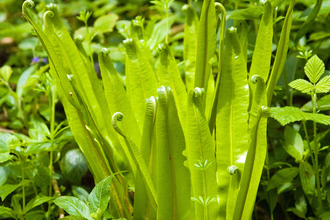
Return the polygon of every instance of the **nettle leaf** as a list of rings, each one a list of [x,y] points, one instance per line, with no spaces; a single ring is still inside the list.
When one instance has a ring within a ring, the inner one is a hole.
[[[109,190],[112,178],[114,177],[112,176],[110,176],[105,179],[99,182],[95,187],[90,194],[88,198],[90,211],[92,213],[96,213],[96,212],[100,215],[105,211],[107,207],[110,200],[110,192]],[[101,212],[97,210],[99,209],[102,211]]]
[[[83,217],[90,219],[90,214],[88,206],[77,198],[70,196],[62,196],[54,200],[54,203],[58,206],[63,209],[69,214],[74,216],[78,216]]]
[[[293,81],[288,85],[295,89],[300,91],[300,92],[309,94],[314,88],[314,86],[310,83],[307,81],[303,79],[298,79]]]
[[[321,76],[322,76],[325,71],[325,66],[322,60],[316,55],[313,56],[313,57],[309,59],[304,68],[305,72],[305,73],[309,79],[313,84],[317,83],[317,82]]]
[[[285,168],[275,173],[270,180],[267,189],[267,191],[272,189],[276,187],[285,183],[291,182],[298,174],[299,173],[299,169],[297,167],[294,167],[290,168]]]
[[[316,89],[316,93],[326,93],[330,91],[330,77],[329,75],[324,77],[323,77],[317,84],[315,88]]]
[[[321,124],[328,125],[330,125],[330,116],[319,114],[310,113],[302,112],[299,108],[287,106],[288,107],[279,108],[281,107],[275,107],[271,108],[271,112],[270,117],[274,118],[275,119],[279,122],[280,122],[282,126],[284,126],[292,122],[306,120],[311,120]]]

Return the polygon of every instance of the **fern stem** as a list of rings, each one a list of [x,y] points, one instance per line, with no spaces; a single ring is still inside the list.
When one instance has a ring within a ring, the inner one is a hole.
[[[320,213],[322,213],[322,202],[320,186],[319,174],[318,169],[319,171],[318,160],[318,154],[319,148],[318,150],[317,135],[317,126],[315,121],[313,122],[314,132],[314,145],[315,159],[315,163],[314,170],[316,179],[317,187],[318,209],[320,210],[317,210],[316,215],[317,219],[320,219],[319,216]],[[312,93],[312,97],[313,113],[316,114],[317,96],[317,95],[314,90]]]

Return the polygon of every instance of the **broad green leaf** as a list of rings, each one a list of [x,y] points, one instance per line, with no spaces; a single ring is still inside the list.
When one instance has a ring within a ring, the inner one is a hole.
[[[272,51],[273,27],[273,11],[271,3],[267,0],[264,7],[264,12],[261,20],[256,41],[255,48],[253,54],[251,67],[250,72],[250,76],[258,74],[263,78],[266,83],[269,76]],[[256,86],[252,85],[253,89]]]
[[[54,203],[58,206],[63,209],[69,214],[75,216],[84,217],[90,219],[90,212],[87,205],[83,202],[81,201],[77,198],[70,196],[62,196],[54,200]]]
[[[300,91],[300,92],[309,94],[310,92],[314,90],[314,86],[310,83],[307,81],[303,79],[298,79],[296,80],[295,80],[290,83],[289,82],[289,86],[295,89]]]
[[[158,83],[154,72],[150,64],[146,55],[142,51],[139,46],[139,43],[132,39],[128,39],[123,42],[126,48],[127,59],[126,57],[126,90],[130,101],[135,113],[136,119],[141,130],[142,130],[143,124],[146,108],[146,104],[145,100],[152,96],[157,96],[157,91]]]
[[[261,7],[248,7],[250,8],[234,10],[232,12],[228,12],[227,15],[227,20],[229,19],[244,20],[248,20],[259,19],[260,16],[263,12],[263,8]]]
[[[308,30],[312,25],[318,14],[321,8],[323,0],[317,0],[317,2],[315,6],[314,6],[312,10],[309,14],[307,19],[304,23],[299,29],[296,36],[295,40],[295,44],[296,43],[306,34]]]
[[[295,204],[295,208],[289,208],[288,211],[290,210],[294,213],[301,218],[307,219],[306,218],[307,208],[307,204],[306,199],[303,192],[302,192],[301,188],[298,188],[294,193]]]
[[[184,128],[186,121],[185,117],[186,115],[186,110],[187,94],[184,83],[182,81],[178,67],[174,57],[168,45],[162,44],[164,45],[159,45],[160,54],[159,56],[158,75],[159,83],[163,86],[167,86],[171,88],[175,101],[177,108],[180,121]]]
[[[4,152],[6,153],[0,153],[0,163],[3,163],[8,161],[13,160],[16,158],[15,156],[10,154],[9,152]]]
[[[81,149],[72,149],[68,151],[67,151],[63,157],[60,163],[62,172],[65,178],[77,184],[80,184],[81,180],[81,178],[85,175],[88,170],[87,163],[84,154],[79,150]]]
[[[317,100],[317,111],[323,111],[330,110],[330,95],[326,95]],[[312,103],[311,101],[307,103],[300,109],[303,111],[312,112]]]
[[[99,54],[99,61],[103,82],[104,88],[110,111],[110,113],[121,112],[126,115],[123,120],[124,128],[129,137],[138,145],[141,141],[141,134],[140,129],[136,120],[133,109],[129,100],[126,93],[125,89],[124,89],[111,60],[109,56],[109,50],[103,49]]]
[[[14,191],[19,187],[27,184],[31,182],[30,180],[23,180],[25,181],[21,181],[19,184],[15,185],[6,184],[1,186],[0,189],[0,196],[3,202],[4,200],[8,195]]]
[[[295,3],[295,0],[291,0],[290,3],[289,7],[287,11],[281,33],[280,39],[278,44],[277,49],[275,60],[272,69],[269,80],[267,82],[267,98],[268,106],[270,106],[275,87],[280,76],[284,68],[285,63],[286,61],[289,44],[290,38],[290,32],[292,23],[292,19],[293,11]]]
[[[16,218],[16,214],[14,210],[10,208],[2,206],[0,206],[0,209],[1,217],[6,218]]]
[[[113,176],[111,175],[98,183],[94,188],[91,193],[90,193],[88,198],[89,210],[92,213],[90,214],[95,213],[97,212],[101,216],[106,209],[108,205],[110,198],[110,186]],[[100,212],[99,210],[100,208]]]
[[[190,6],[186,5],[181,9],[185,12],[186,16],[184,34],[184,53],[183,51],[185,70],[185,84],[188,92],[194,89],[195,75],[196,58],[197,48],[197,44],[198,22],[198,18],[197,14],[194,9]]]
[[[10,66],[4,65],[4,66],[0,68],[0,74],[1,78],[2,78],[7,82],[8,82],[13,72],[12,68]]]
[[[51,145],[50,141],[46,141],[48,142],[38,142],[29,144],[27,148],[26,149],[26,153],[29,154],[34,154],[44,151],[50,151],[51,149]]]
[[[186,150],[184,154],[187,158],[187,165],[189,168],[191,175],[192,192],[191,197],[198,199],[200,196],[204,201],[208,198],[212,199],[218,197],[218,192],[217,188],[216,175],[215,147],[214,141],[211,135],[205,115],[201,99],[203,89],[196,88],[189,92],[187,105],[186,128],[185,138],[186,142]],[[213,202],[206,206],[209,219],[216,219],[218,215],[218,206],[217,202]],[[192,208],[195,212],[196,219],[203,219],[204,206],[198,202],[192,201]],[[199,164],[201,163],[202,165],[207,164],[207,169],[202,170]]]
[[[104,15],[96,19],[94,23],[94,30],[97,32],[105,33],[112,32],[116,22],[118,20],[119,16],[113,13],[111,13],[107,15]]]
[[[190,207],[190,176],[188,168],[184,166],[184,162],[186,159],[182,153],[185,149],[185,143],[184,134],[180,123],[178,111],[176,107],[172,90],[168,87],[161,86],[158,90],[158,98],[159,96],[156,118],[156,136],[157,140],[156,145],[156,182],[158,201],[157,218],[162,219],[188,219]]]
[[[267,190],[269,190],[273,189],[278,186],[282,184],[290,182],[297,176],[299,172],[299,168],[295,167],[291,167],[293,168],[285,168],[276,172],[271,178],[268,185]]]
[[[317,57],[319,56],[315,55],[309,59],[304,67],[305,73],[309,79],[311,83],[316,84],[320,78],[323,74],[325,70],[325,66],[322,60]]]
[[[313,168],[308,162],[304,162],[302,161],[299,166],[299,173],[302,185],[303,190],[306,195],[306,196],[315,194],[315,174]]]
[[[87,204],[88,200],[89,193],[83,188],[78,186],[72,186],[72,192],[75,197],[79,198],[79,199]]]
[[[267,138],[266,134],[267,128],[267,121],[268,111],[266,107],[267,103],[266,96],[266,87],[264,82],[262,78],[256,75],[251,78],[252,83],[257,83],[253,101],[251,108],[249,123],[249,136],[250,140],[241,181],[235,208],[233,216],[233,219],[249,219],[252,215],[253,210],[257,192],[263,167],[265,161],[267,148]]]
[[[204,0],[203,3],[202,10],[199,23],[198,30],[197,52],[196,56],[195,79],[195,87],[205,88],[205,93],[207,93],[207,85],[210,74],[211,66],[209,61],[210,61],[214,54],[216,37],[216,21],[215,4],[214,0]],[[205,104],[202,105],[205,106]]]
[[[330,125],[330,116],[325,115],[321,114],[317,114],[302,112],[299,108],[286,106],[286,107],[279,108],[281,107],[272,107],[270,117],[274,118],[275,119],[279,122],[280,122],[282,126],[284,126],[292,122],[306,120],[311,120],[321,124],[328,125]]]
[[[220,85],[216,123],[216,133],[217,165],[217,178],[220,180],[218,184],[221,199],[220,202],[220,215],[231,220],[236,201],[239,182],[238,176],[243,172],[246,154],[248,147],[248,112],[249,96],[246,64],[243,52],[240,47],[239,41],[235,28],[227,29],[226,35],[224,63],[222,74],[220,81]],[[228,174],[227,168],[234,165],[238,168],[237,173],[233,175]],[[230,194],[228,190],[233,190]]]
[[[10,173],[10,170],[8,166],[1,165],[0,168],[0,187],[5,184],[7,180]]]
[[[54,199],[53,197],[41,196],[37,196],[37,197],[29,201],[26,205],[24,210],[23,211],[24,213],[28,213],[27,212],[35,207],[40,205],[53,199]]]
[[[328,93],[330,90],[330,76],[326,76],[322,78],[316,85],[315,90],[316,88],[316,93]]]
[[[289,126],[286,126],[284,132],[285,143],[283,146],[287,152],[288,153],[297,160],[299,161],[302,160],[303,153],[304,151],[304,147],[303,140],[298,132],[294,129]]]
[[[168,33],[166,33],[167,27],[167,23],[168,21],[168,27],[171,27],[174,23],[176,20],[176,16],[169,16],[167,21],[167,18],[165,18],[159,22],[156,23],[154,27],[151,35],[148,42],[149,47],[151,50],[155,50],[158,45],[163,42],[165,38]]]
[[[6,143],[9,136],[11,136],[10,134],[6,133],[4,133],[0,132],[0,153],[8,152],[9,150],[9,149]]]

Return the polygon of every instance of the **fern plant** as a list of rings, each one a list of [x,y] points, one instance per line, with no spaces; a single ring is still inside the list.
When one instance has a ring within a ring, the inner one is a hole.
[[[23,12],[35,30],[49,57],[51,68],[50,72],[56,83],[57,90],[67,116],[70,127],[88,162],[97,183],[111,175],[109,210],[114,218],[139,219],[245,219],[251,218],[267,149],[266,127],[270,104],[275,85],[283,68],[287,51],[292,20],[292,14],[295,1],[291,1],[285,20],[274,64],[270,74],[272,46],[273,11],[277,3],[266,2],[262,5],[264,13],[261,20],[248,81],[247,58],[247,36],[244,31],[239,36],[235,27],[225,30],[226,16],[224,7],[213,0],[204,0],[200,19],[190,5],[183,6],[186,14],[184,45],[185,83],[182,79],[180,72],[167,40],[147,39],[141,22],[132,21],[128,31],[128,37],[123,43],[126,50],[126,82],[124,87],[109,56],[109,49],[103,49],[98,56],[102,77],[101,81],[95,74],[92,62],[92,55],[85,51],[80,37],[73,41],[63,24],[56,6],[51,4],[43,16],[44,24],[40,23],[30,8],[35,4],[31,1],[24,1]],[[212,75],[212,67],[210,61],[214,56],[218,50],[218,73],[215,81]],[[155,42],[159,43],[156,62],[151,51]],[[217,24],[220,25],[221,35],[218,49],[216,43]],[[97,212],[79,216],[83,218],[102,217]],[[134,203],[128,196],[129,189],[134,191]],[[171,1],[161,1],[166,3],[166,14]]]

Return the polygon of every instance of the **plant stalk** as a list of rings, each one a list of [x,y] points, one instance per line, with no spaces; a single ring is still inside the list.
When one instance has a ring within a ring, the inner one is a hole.
[[[317,126],[315,121],[313,121],[314,133],[314,145],[315,159],[315,163],[314,170],[316,179],[317,187],[318,209],[316,215],[317,219],[320,219],[319,215],[322,213],[322,202],[320,186],[319,171],[318,173],[319,168],[318,163],[318,152],[319,152],[317,140]],[[312,92],[312,97],[313,113],[316,114],[317,99],[317,95],[315,91]]]

